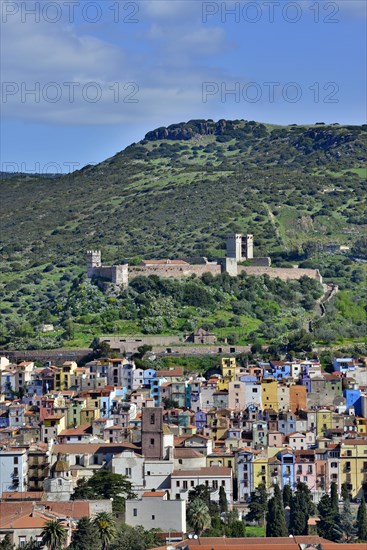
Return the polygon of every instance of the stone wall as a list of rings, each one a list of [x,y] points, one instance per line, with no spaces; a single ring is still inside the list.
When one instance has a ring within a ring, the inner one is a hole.
[[[275,278],[277,277],[282,280],[300,279],[301,277],[306,276],[310,278],[315,279],[322,283],[322,278],[319,270],[302,268],[276,268],[266,267],[244,266],[238,266],[238,273],[245,273],[248,275],[252,275],[256,276],[263,275],[267,275],[270,277]]]
[[[129,267],[129,280],[139,276],[143,276],[156,275],[160,277],[170,278],[181,278],[188,277],[194,274],[198,277],[200,277],[205,273],[210,272],[214,276],[221,274],[221,264],[211,264],[191,265],[185,266],[164,264],[164,265]]]

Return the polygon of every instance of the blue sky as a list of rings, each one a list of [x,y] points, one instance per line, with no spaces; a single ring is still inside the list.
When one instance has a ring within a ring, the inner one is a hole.
[[[366,6],[365,0],[315,1],[257,0],[253,1],[149,0],[142,1],[88,0],[19,1],[1,0],[1,115],[1,169],[9,171],[67,172],[108,158],[156,127],[198,118],[254,120],[280,124],[326,122],[360,124],[366,122]]]

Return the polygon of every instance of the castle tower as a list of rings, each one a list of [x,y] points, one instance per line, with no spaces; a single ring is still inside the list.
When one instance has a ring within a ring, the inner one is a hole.
[[[88,277],[94,276],[93,275],[94,268],[101,267],[101,251],[99,250],[89,250],[86,257],[87,261],[87,271]]]
[[[253,236],[252,234],[248,234],[244,236],[242,236],[242,255],[243,259],[253,259]]]
[[[160,407],[150,407],[142,409],[142,426],[141,430],[142,448],[142,453],[145,458],[152,459],[162,460],[164,456],[163,433],[163,409]]]
[[[232,234],[227,238],[226,247],[226,257],[228,258],[232,258],[236,259],[237,262],[242,260],[242,234]]]

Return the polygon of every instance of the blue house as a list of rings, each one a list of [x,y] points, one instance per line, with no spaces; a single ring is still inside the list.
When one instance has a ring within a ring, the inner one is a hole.
[[[236,458],[237,473],[238,495],[238,499],[240,502],[247,501],[250,497],[251,493],[254,489],[253,470],[253,460],[254,456],[252,452],[246,451],[239,451]]]
[[[346,406],[348,410],[350,407],[354,407],[355,411],[355,413],[358,417],[362,415],[362,411],[361,394],[359,387],[358,389],[347,389],[343,391],[343,394],[346,399]]]
[[[345,358],[334,358],[333,361],[333,365],[334,371],[343,373],[356,369],[353,358],[347,357],[343,357]]]
[[[198,430],[203,430],[205,426],[207,423],[207,416],[205,412],[198,410],[200,411],[195,412],[195,424]]]
[[[285,363],[281,361],[270,361],[271,372],[269,374],[269,372],[265,370],[264,373],[264,377],[272,377],[276,379],[277,380],[283,380],[283,379],[291,377],[291,365],[287,363]]]
[[[293,454],[288,451],[282,451],[278,454],[278,458],[281,463],[281,477],[282,489],[285,485],[289,485],[293,491],[295,487],[295,458]]]
[[[153,380],[151,379],[156,378],[156,370],[152,369],[146,369],[144,372],[144,385],[146,386],[150,386],[150,380]]]

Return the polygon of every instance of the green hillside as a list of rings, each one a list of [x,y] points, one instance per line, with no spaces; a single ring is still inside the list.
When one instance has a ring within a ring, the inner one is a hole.
[[[339,284],[350,286],[349,293],[363,289],[365,273],[364,267],[341,255],[330,261],[331,255],[324,253],[325,245],[342,244],[363,252],[365,247],[361,239],[366,233],[366,126],[315,125],[283,127],[244,121],[191,121],[148,132],[144,139],[96,166],[89,166],[70,175],[51,178],[1,174],[0,286],[4,297],[1,307],[3,342],[13,341],[14,331],[27,321],[34,327],[42,320],[62,321],[61,311],[75,277],[83,273],[85,252],[89,248],[101,248],[104,262],[120,262],[127,258],[133,265],[143,257],[181,257],[204,255],[212,258],[224,256],[225,237],[233,231],[254,233],[255,255],[270,255],[276,265],[305,262],[321,265],[331,280],[336,277],[335,269],[339,266]],[[342,295],[339,300],[343,319],[347,314],[347,296]],[[355,320],[361,322],[359,310]]]

